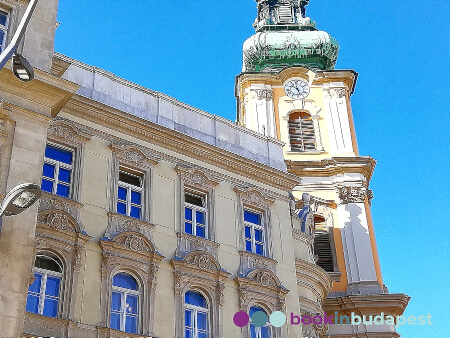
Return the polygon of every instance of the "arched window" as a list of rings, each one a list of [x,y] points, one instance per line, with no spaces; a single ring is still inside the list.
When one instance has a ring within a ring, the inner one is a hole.
[[[130,275],[124,273],[120,273],[113,276],[111,303],[111,315],[110,324],[111,328],[117,330],[135,334],[138,333],[139,319],[139,298],[140,294],[137,281]]]
[[[259,327],[255,326],[251,321],[250,324],[250,338],[270,338],[272,337],[270,328],[269,323],[268,324],[267,322],[265,326]],[[250,310],[249,314],[250,318],[252,317],[254,313],[259,312],[264,312],[267,316],[267,313],[262,309],[258,307],[251,307]]]
[[[63,270],[61,261],[53,255],[49,254],[38,254],[36,257],[34,271],[35,280],[29,288],[27,298],[26,311],[50,317],[57,317],[60,300],[61,281],[63,274]]]
[[[330,239],[329,232],[327,232],[332,230],[328,229],[325,222],[325,220],[322,216],[314,215],[315,230],[314,247],[314,251],[318,258],[316,264],[328,272],[334,272],[334,267],[333,258]]]
[[[195,292],[190,291],[185,294],[185,338],[209,338],[209,310],[208,305],[204,297],[200,294]]]
[[[309,114],[305,112],[295,112],[290,115],[288,123],[289,127],[289,134],[291,150],[296,151],[303,152],[316,150],[316,143],[313,120]]]

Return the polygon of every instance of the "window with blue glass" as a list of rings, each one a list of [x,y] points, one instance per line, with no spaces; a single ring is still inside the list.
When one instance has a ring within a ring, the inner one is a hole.
[[[121,170],[119,172],[118,190],[117,213],[121,214],[138,219],[142,219],[142,196],[143,190],[142,185],[143,177],[140,175],[128,172],[129,171]]]
[[[207,214],[206,209],[206,195],[199,194],[192,192],[185,192],[185,233],[204,238],[207,238],[207,223],[206,218]]]
[[[264,228],[262,224],[261,218],[261,214],[248,210],[244,210],[244,214],[245,242],[246,251],[254,253],[261,255],[265,255],[264,240]]]
[[[139,300],[140,294],[138,285],[136,281],[132,276],[120,272],[113,277],[111,302],[110,325],[111,328],[117,330],[135,334],[138,334],[139,318]]]
[[[250,320],[250,338],[272,338],[270,324],[268,323],[267,322],[265,326],[259,327],[253,325]],[[251,307],[249,313],[249,317],[251,318],[255,312],[260,312],[258,311],[264,312],[267,317],[267,313],[262,309],[258,307]]]
[[[45,255],[37,255],[35,260],[34,275],[35,279],[29,288],[27,298],[26,311],[50,317],[57,317],[60,300],[60,294],[61,282],[63,274],[62,264],[57,258]]]
[[[72,182],[73,158],[73,152],[67,149],[58,147],[51,145],[47,145],[45,152],[42,183],[41,186],[42,190],[54,194],[64,197],[70,198]]]
[[[4,12],[5,11],[0,10],[0,52],[1,52],[5,49],[6,43],[6,38],[8,22],[8,13]]]
[[[208,305],[204,297],[200,294],[195,292],[190,291],[185,293],[185,333],[184,338],[209,338],[209,312]]]

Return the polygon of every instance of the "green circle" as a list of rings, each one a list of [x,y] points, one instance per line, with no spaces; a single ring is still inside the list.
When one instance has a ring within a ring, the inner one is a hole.
[[[283,313],[279,311],[275,311],[270,315],[269,320],[271,325],[278,328],[278,327],[282,327],[286,322],[286,315]]]
[[[261,327],[265,326],[268,320],[268,318],[266,314],[262,311],[257,311],[251,316],[252,324],[256,327]]]

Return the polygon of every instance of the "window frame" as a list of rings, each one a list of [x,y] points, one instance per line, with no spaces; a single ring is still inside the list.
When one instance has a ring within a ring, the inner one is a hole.
[[[117,194],[116,213],[121,214],[125,216],[143,220],[143,211],[144,193],[145,173],[138,173],[134,170],[128,168],[124,166],[119,166],[119,177],[117,183]],[[139,178],[140,182],[140,188],[130,183],[127,183],[120,180],[120,174],[121,172],[134,177]],[[140,193],[140,205],[132,203],[131,193],[132,191]],[[126,201],[119,199],[119,188],[123,188],[127,190]],[[131,216],[131,207],[136,207],[140,209],[139,218]],[[119,213],[118,208],[119,203],[126,204],[126,214]],[[136,173],[129,172],[131,171],[136,172]]]
[[[254,326],[251,319],[252,314],[250,314],[252,310],[252,308],[255,308],[259,310],[255,311],[256,312],[261,311],[264,312],[269,318],[269,316],[266,310],[265,311],[262,307],[255,305],[254,305],[249,308],[249,314],[250,318],[249,325],[249,337],[252,338],[273,338],[273,333],[271,324],[268,321],[263,327],[268,327],[269,331],[269,336],[267,337],[262,337],[262,335],[261,331],[262,327],[258,327]],[[252,337],[252,327],[254,327],[256,332],[256,337]]]
[[[188,188],[184,188],[184,221],[183,232],[190,235],[206,239],[209,239],[209,228],[208,230],[209,224],[208,220],[209,214],[209,207],[208,209],[209,204],[208,193],[202,192]],[[198,211],[204,213],[204,223],[206,224],[201,224],[205,232],[205,237],[199,236],[197,234],[197,221],[196,212]],[[186,202],[186,194],[189,195],[202,198],[203,200],[204,206],[202,207]],[[186,208],[192,209],[192,220],[187,220],[185,215]],[[186,232],[186,223],[190,223],[192,226],[192,233]]]
[[[110,309],[110,328],[111,326],[111,314],[116,313],[120,315],[120,327],[119,331],[134,334],[139,334],[141,325],[141,314],[142,292],[140,291],[141,287],[137,278],[132,275],[131,274],[119,271],[112,276],[111,283],[111,291],[110,298],[111,296]],[[126,311],[126,307],[124,307],[128,295],[132,295],[137,296],[137,315],[132,315],[132,317],[137,317],[137,321],[136,332],[131,332],[125,331],[127,315]],[[120,274],[127,275],[134,279],[137,285],[138,290],[127,289],[113,285],[113,280],[115,276]],[[120,311],[114,310],[112,308],[112,295],[114,292],[119,293],[121,298],[121,307]]]
[[[46,151],[48,146],[65,151],[71,152],[72,156],[72,164],[68,164],[63,162],[46,157],[44,151],[43,169],[46,163],[47,164],[55,166],[54,174],[54,178],[50,178],[46,176],[44,176],[44,172],[42,172],[41,185],[42,188],[42,181],[45,179],[52,182],[52,192],[47,192],[64,198],[73,199],[74,192],[74,173],[75,165],[76,149],[71,148],[63,145],[52,143],[54,142],[46,142]],[[70,171],[70,180],[69,184],[63,181],[59,182],[59,171],[61,167],[65,169]],[[69,191],[68,196],[62,196],[57,194],[58,183],[69,187]]]
[[[55,277],[59,279],[59,283],[58,296],[56,299],[58,303],[56,311],[56,316],[45,316],[52,318],[60,318],[60,311],[62,300],[61,296],[63,287],[64,269],[61,261],[58,257],[59,262],[54,258],[48,255],[44,254],[39,254],[35,256],[35,263],[36,265],[36,258],[40,257],[44,257],[55,262],[60,268],[62,272],[58,272],[51,270],[36,267],[36,266],[33,267],[33,276],[37,273],[42,275],[41,279],[41,283],[39,293],[27,291],[27,302],[30,295],[39,297],[38,310],[36,314],[44,316],[44,305],[46,299],[50,299],[55,300],[55,296],[47,296],[46,294],[47,282],[48,276]],[[35,313],[34,311],[29,313]],[[30,288],[32,284],[28,287]]]
[[[267,240],[266,237],[266,231],[264,223],[264,214],[261,212],[244,206],[243,213],[244,237],[244,241],[245,251],[248,252],[266,257],[267,250],[266,245]],[[245,220],[245,215],[246,211],[259,217],[260,224],[253,223]],[[251,235],[251,242],[252,250],[250,251],[248,250],[246,245],[248,241],[246,235],[246,231],[245,231],[247,227],[250,227]],[[263,242],[256,242],[255,229],[262,231],[262,238]],[[262,244],[263,252],[260,254],[256,252],[256,244]]]
[[[5,50],[4,49],[7,41],[8,32],[8,28],[10,19],[10,12],[7,11],[7,10],[0,7],[0,14],[2,14],[4,13],[6,17],[6,20],[5,25],[1,25],[0,23],[0,31],[3,31],[4,35],[3,41],[0,41],[0,53]]]
[[[183,337],[186,337],[186,310],[192,310],[193,312],[191,315],[191,321],[193,318],[193,328],[194,330],[192,338],[198,338],[199,332],[198,323],[198,318],[197,313],[206,313],[207,321],[207,329],[206,333],[208,338],[210,337],[211,326],[210,319],[210,305],[206,296],[202,293],[196,290],[187,290],[183,295],[183,300],[184,300],[183,304],[184,314],[183,319],[184,317],[184,322],[183,326],[184,328],[183,333]],[[185,300],[185,296],[187,292],[195,293],[202,296],[207,306],[206,308],[201,307],[186,303]],[[205,333],[203,329],[201,333]]]

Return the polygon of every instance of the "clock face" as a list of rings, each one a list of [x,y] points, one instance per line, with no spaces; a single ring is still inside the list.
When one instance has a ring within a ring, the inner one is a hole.
[[[301,80],[290,80],[285,86],[285,92],[290,98],[297,99],[303,99],[307,97],[309,95],[310,91],[309,85],[305,82]]]

